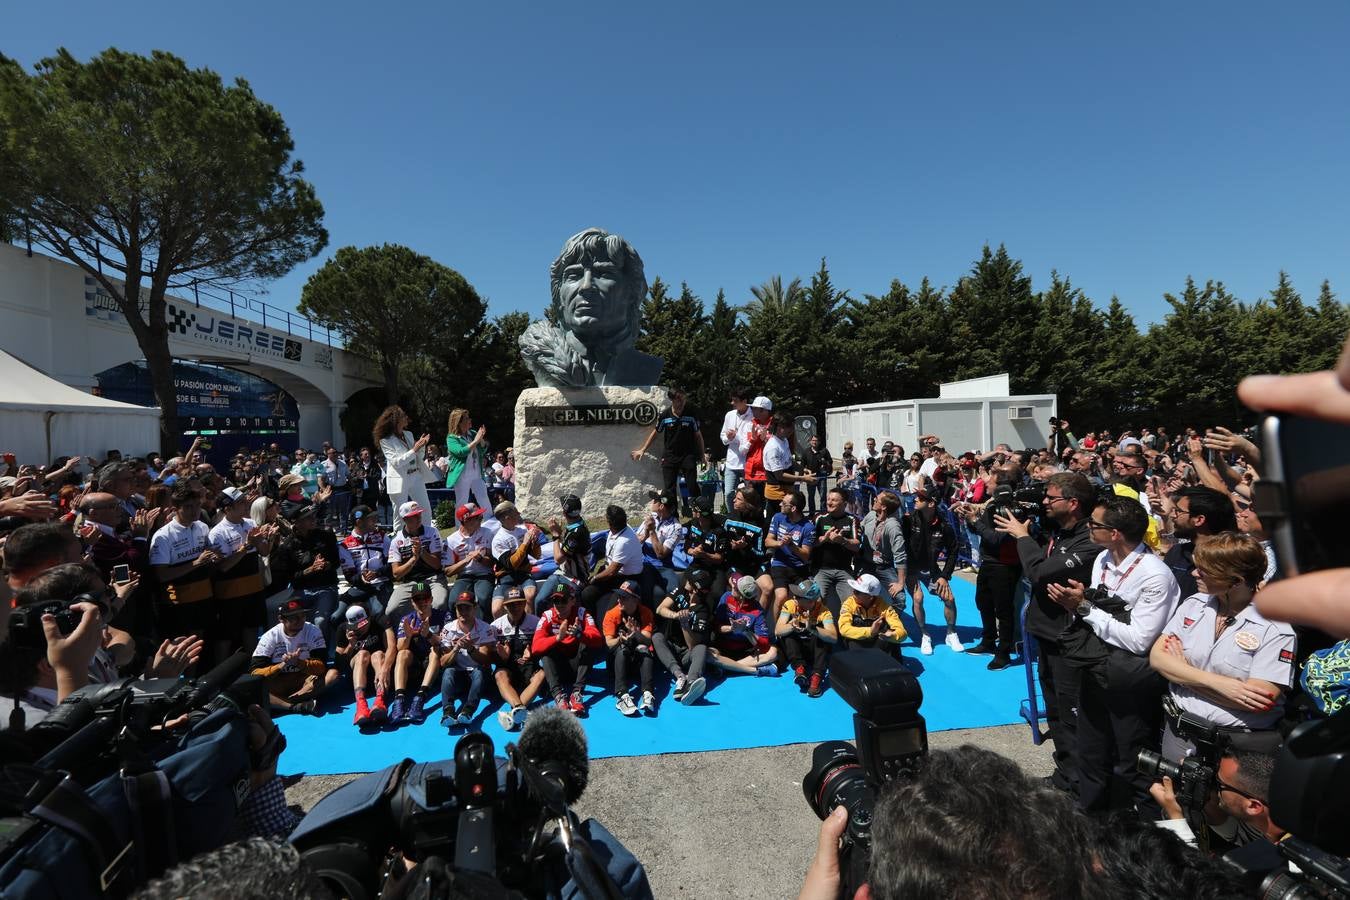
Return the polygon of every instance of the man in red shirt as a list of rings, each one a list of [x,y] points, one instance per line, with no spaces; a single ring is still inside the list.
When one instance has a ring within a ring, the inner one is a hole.
[[[569,585],[560,582],[554,588],[549,600],[551,605],[541,617],[530,648],[544,670],[557,706],[578,716],[587,714],[583,699],[583,687],[590,664],[590,651],[600,646],[604,639],[594,620],[586,610],[578,604],[575,593]]]

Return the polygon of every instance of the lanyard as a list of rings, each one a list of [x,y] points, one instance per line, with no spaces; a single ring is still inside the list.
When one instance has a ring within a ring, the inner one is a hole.
[[[1115,594],[1119,592],[1123,584],[1134,570],[1142,559],[1144,555],[1141,551],[1137,556],[1133,563],[1128,567],[1120,577],[1114,589]],[[1102,584],[1106,585],[1106,563],[1103,563]]]

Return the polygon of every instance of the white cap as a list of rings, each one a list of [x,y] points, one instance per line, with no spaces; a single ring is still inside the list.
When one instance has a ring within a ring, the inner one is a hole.
[[[409,500],[398,506],[398,515],[400,519],[405,519],[414,516],[420,516],[425,512],[420,505],[414,500]]]
[[[858,578],[847,580],[848,586],[854,590],[863,593],[874,596],[879,596],[882,592],[881,582],[873,574],[862,574]]]
[[[236,503],[245,498],[245,494],[237,488],[233,487],[226,487],[221,492],[222,496],[228,498],[230,505]]]
[[[360,606],[353,605],[346,610],[345,617],[347,624],[356,625],[368,618],[367,612]]]
[[[761,409],[768,411],[772,411],[773,409],[772,401],[768,398],[764,396],[756,396],[750,405],[751,407]]]
[[[746,575],[739,578],[735,584],[736,594],[743,599],[753,599],[758,597],[758,586],[754,577]]]

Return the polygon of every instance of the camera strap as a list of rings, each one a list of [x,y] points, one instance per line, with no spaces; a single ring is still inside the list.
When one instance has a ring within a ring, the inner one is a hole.
[[[95,864],[101,890],[106,892],[128,872],[128,858],[135,845],[134,838],[122,844],[105,815],[70,776],[66,776],[29,811],[30,815],[49,825],[75,836],[86,848]]]
[[[136,774],[125,768],[121,774],[122,788],[133,814],[131,818],[135,845],[138,853],[142,879],[157,877],[169,868],[177,864],[177,839],[174,828],[170,784],[164,772],[156,768]]]

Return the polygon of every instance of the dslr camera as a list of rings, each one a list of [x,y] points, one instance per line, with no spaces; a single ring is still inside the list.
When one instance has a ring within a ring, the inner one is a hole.
[[[871,854],[871,830],[876,794],[886,783],[912,775],[928,752],[926,722],[919,712],[923,692],[916,677],[880,649],[852,649],[834,657],[830,678],[837,692],[854,710],[855,743],[828,740],[813,750],[811,770],[803,777],[803,791],[810,807],[822,820],[841,804],[848,810],[848,823],[840,853],[841,897],[851,898],[865,880]]]
[[[1176,719],[1178,735],[1194,744],[1197,752],[1179,763],[1165,759],[1157,752],[1142,750],[1138,753],[1136,764],[1138,771],[1156,781],[1166,777],[1172,779],[1174,792],[1178,802],[1194,827],[1199,821],[1200,829],[1195,831],[1198,836],[1207,832],[1203,820],[1203,808],[1216,783],[1219,761],[1225,748],[1216,726],[1186,713],[1179,713]]]
[[[62,636],[68,636],[77,628],[82,616],[82,611],[71,608],[78,603],[90,603],[96,605],[106,622],[110,608],[103,597],[87,593],[82,593],[72,598],[46,601],[17,607],[11,613],[8,625],[10,638],[16,646],[45,651],[48,642],[42,625],[44,615],[53,615]]]
[[[1042,504],[1045,494],[1044,485],[1034,485],[1030,487],[1015,489],[1009,485],[997,485],[992,492],[989,508],[991,516],[995,513],[1011,517],[1023,522],[1039,516],[1043,509]]]

